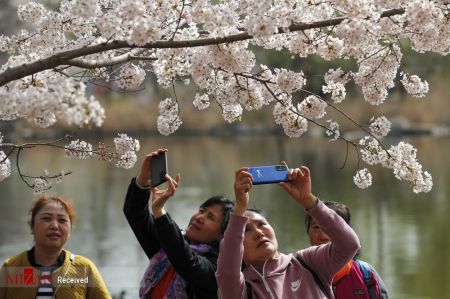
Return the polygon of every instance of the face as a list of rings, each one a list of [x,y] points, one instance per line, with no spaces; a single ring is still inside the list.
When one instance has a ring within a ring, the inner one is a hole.
[[[70,219],[64,207],[59,202],[51,202],[42,207],[35,216],[34,223],[32,227],[32,233],[34,236],[36,246],[40,246],[45,248],[60,249],[64,246],[67,241],[70,234],[71,226]]]
[[[308,233],[310,241],[310,244],[314,246],[321,245],[330,242],[330,240],[327,234],[323,232],[317,223],[313,220],[312,221]]]
[[[244,244],[244,252],[243,259],[245,263],[254,265],[263,264],[268,259],[272,257],[277,253],[278,245],[275,233],[273,229],[265,218],[261,215],[257,213],[249,211],[246,211],[244,215],[249,218],[245,229]]]
[[[221,232],[221,225],[223,217],[223,207],[219,204],[213,204],[212,206],[200,208],[199,211],[192,216],[186,230],[186,234],[192,242],[199,243],[209,243],[216,240],[220,240],[223,236]]]

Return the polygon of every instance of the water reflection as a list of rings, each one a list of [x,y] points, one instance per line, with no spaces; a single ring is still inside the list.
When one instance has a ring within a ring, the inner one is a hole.
[[[181,226],[186,225],[189,217],[207,197],[218,194],[233,195],[234,171],[242,165],[261,165],[277,163],[284,159],[289,165],[307,164],[313,172],[313,191],[323,199],[342,201],[352,210],[352,222],[363,244],[363,258],[373,264],[382,275],[394,298],[442,298],[450,293],[450,240],[448,236],[450,205],[448,199],[450,178],[448,166],[450,159],[445,153],[450,149],[450,140],[425,138],[410,140],[419,150],[419,159],[434,178],[433,192],[416,196],[405,183],[397,181],[387,169],[373,169],[374,185],[370,189],[363,191],[356,188],[351,181],[357,167],[352,152],[344,170],[340,169],[345,159],[346,145],[332,146],[327,140],[266,137],[225,138],[187,137],[170,138],[152,137],[141,141],[141,156],[148,150],[166,146],[169,150],[169,169],[172,174],[181,173],[181,183],[176,196],[168,204],[167,209]],[[46,169],[56,173],[62,169],[75,171],[60,184],[51,191],[74,199],[79,220],[66,247],[74,252],[91,258],[99,267],[111,292],[116,294],[125,289],[129,298],[136,298],[139,279],[145,268],[147,260],[127,224],[122,212],[123,201],[130,178],[136,174],[137,168],[128,171],[120,170],[109,164],[99,161],[67,160],[60,152],[34,150],[23,155],[22,167],[24,171],[39,173]],[[32,246],[32,239],[28,228],[26,212],[34,196],[31,190],[27,189],[16,175],[0,183],[0,260],[4,259]],[[290,252],[308,245],[303,222],[303,211],[277,185],[256,186],[251,196],[251,204],[266,210],[276,230],[282,252]]]

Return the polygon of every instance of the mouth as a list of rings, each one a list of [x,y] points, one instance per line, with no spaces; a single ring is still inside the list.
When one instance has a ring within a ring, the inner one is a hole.
[[[270,240],[266,239],[262,239],[264,240],[259,241],[257,245],[257,248],[264,246],[266,244],[270,243]]]
[[[200,231],[201,230],[199,225],[197,225],[199,224],[195,222],[191,222],[189,226],[195,229],[196,230]]]
[[[51,233],[46,235],[47,237],[48,238],[52,240],[59,240],[61,237],[61,235],[57,233]]]

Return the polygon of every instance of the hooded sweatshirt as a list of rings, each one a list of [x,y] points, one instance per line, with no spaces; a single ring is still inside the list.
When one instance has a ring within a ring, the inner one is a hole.
[[[311,268],[318,276],[326,288],[328,298],[334,298],[331,287],[333,277],[355,254],[360,247],[359,240],[356,234],[346,222],[332,210],[327,207],[319,200],[315,207],[306,210],[321,228],[329,237],[331,242],[318,246],[313,246],[289,255],[278,252],[278,256],[266,260],[260,272],[250,264],[241,272],[241,267],[243,255],[243,243],[246,225],[248,217],[230,214],[230,221],[221,243],[216,276],[219,288],[219,299],[247,299],[247,285],[251,286],[253,299],[283,299],[306,298],[311,299],[318,298],[322,299],[326,297],[317,285],[310,271],[303,267],[299,261],[299,258]]]

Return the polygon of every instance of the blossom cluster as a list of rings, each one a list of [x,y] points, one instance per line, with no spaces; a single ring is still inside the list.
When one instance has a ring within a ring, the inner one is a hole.
[[[416,75],[410,75],[406,73],[401,73],[402,77],[401,81],[403,85],[407,92],[415,97],[419,98],[424,97],[429,90],[428,82],[427,81],[423,81]]]
[[[139,141],[128,136],[127,134],[119,133],[118,137],[114,138],[115,151],[110,150],[110,149],[102,144],[100,144],[98,148],[94,148],[91,144],[85,141],[77,139],[70,142],[69,145],[65,146],[65,152],[66,156],[82,159],[90,158],[96,156],[101,159],[107,161],[117,160],[116,167],[127,169],[134,167],[137,160],[136,152],[140,151],[140,145]]]
[[[11,175],[11,164],[10,160],[6,157],[6,154],[2,151],[0,151],[0,182]]]
[[[159,115],[157,119],[157,129],[161,134],[166,136],[176,131],[182,123],[182,122],[179,116],[179,109],[178,102],[170,98],[166,98],[159,103]]]
[[[118,84],[120,88],[127,90],[130,90],[137,89],[145,79],[145,72],[142,68],[138,66],[133,64],[130,64],[121,69],[119,76]]]
[[[72,78],[68,78],[60,74],[54,74],[50,71],[46,71],[35,75],[11,82],[5,86],[0,86],[0,120],[14,120],[20,118],[24,118],[34,122],[42,128],[46,128],[54,124],[59,120],[65,120],[69,125],[82,126],[94,125],[100,127],[103,123],[105,116],[105,111],[98,101],[92,96],[86,96],[86,85],[82,82],[78,82]]]
[[[118,133],[119,137],[114,138],[114,142],[117,154],[121,156],[120,157],[116,165],[116,166],[120,168],[129,169],[133,167],[137,161],[137,157],[136,152],[138,152],[140,148],[140,144],[138,140],[132,138],[125,134],[119,134]]]
[[[385,116],[381,116],[376,118],[374,117],[371,118],[371,123],[369,127],[370,131],[377,137],[383,137],[387,136],[390,131],[391,127],[391,123]]]
[[[369,165],[374,165],[379,164],[384,167],[392,170],[395,177],[400,180],[407,181],[410,185],[415,193],[425,192],[429,192],[433,186],[432,175],[422,169],[422,165],[417,160],[417,149],[410,144],[405,142],[400,142],[396,145],[392,145],[389,149],[385,150],[375,138],[367,136],[360,140],[360,149],[362,160]],[[354,179],[357,186],[370,186],[372,179],[370,174],[367,169],[362,172],[357,174]]]
[[[62,182],[63,178],[66,174],[64,170],[62,170],[56,175],[51,176],[49,172],[46,168],[41,176],[34,178],[34,184],[32,185],[34,194],[41,194],[52,187],[53,183],[53,182],[60,183]]]

